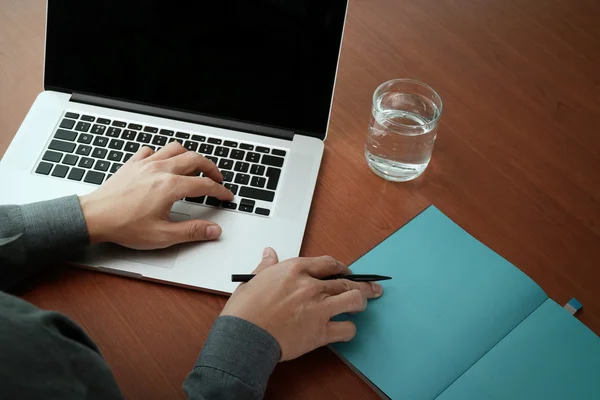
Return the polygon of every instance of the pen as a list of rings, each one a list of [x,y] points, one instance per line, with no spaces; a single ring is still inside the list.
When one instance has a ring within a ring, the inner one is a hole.
[[[347,279],[352,281],[359,282],[367,282],[387,280],[393,279],[388,276],[377,275],[361,274],[352,274],[346,275],[340,274],[338,275],[334,275],[323,278],[321,280]],[[232,277],[232,282],[247,282],[251,280],[255,275],[251,274],[233,274]]]

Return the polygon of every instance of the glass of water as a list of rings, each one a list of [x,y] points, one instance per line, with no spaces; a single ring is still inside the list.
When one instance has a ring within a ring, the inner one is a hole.
[[[374,93],[371,118],[365,151],[365,157],[370,168],[378,175],[390,181],[398,182],[413,180],[423,173],[429,163],[437,134],[436,130],[443,110],[443,104],[441,98],[430,86],[411,79],[396,79],[381,84]]]

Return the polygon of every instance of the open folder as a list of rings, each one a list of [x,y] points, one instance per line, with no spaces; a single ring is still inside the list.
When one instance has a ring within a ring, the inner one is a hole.
[[[392,280],[384,282],[384,296],[370,302],[366,312],[342,317],[354,321],[357,327],[357,336],[351,342],[334,344],[331,348],[382,395],[395,399],[600,399],[600,338],[546,295],[541,288],[517,268],[471,236],[437,209],[431,206],[352,265],[353,273],[372,273],[392,276]]]

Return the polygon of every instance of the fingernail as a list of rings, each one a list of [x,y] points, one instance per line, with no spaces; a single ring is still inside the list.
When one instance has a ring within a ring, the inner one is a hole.
[[[220,226],[216,225],[210,225],[206,227],[205,233],[207,238],[210,239],[215,239],[221,236],[222,232],[222,230]]]
[[[377,283],[371,283],[373,290],[378,297],[382,295],[383,291],[383,286]]]
[[[263,250],[262,257],[263,259],[268,257],[272,255],[272,249],[269,247],[268,247]]]

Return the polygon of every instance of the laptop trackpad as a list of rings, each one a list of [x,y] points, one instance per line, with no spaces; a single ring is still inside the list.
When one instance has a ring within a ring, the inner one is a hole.
[[[106,244],[99,246],[103,249],[98,249],[106,255],[113,259],[120,259],[133,262],[145,264],[157,267],[167,268],[170,269],[174,267],[179,252],[180,246],[178,245],[164,249],[147,251],[134,250],[112,244]],[[186,214],[171,212],[169,219],[172,222],[181,222],[191,219],[191,216]],[[152,231],[147,233],[151,235]]]

